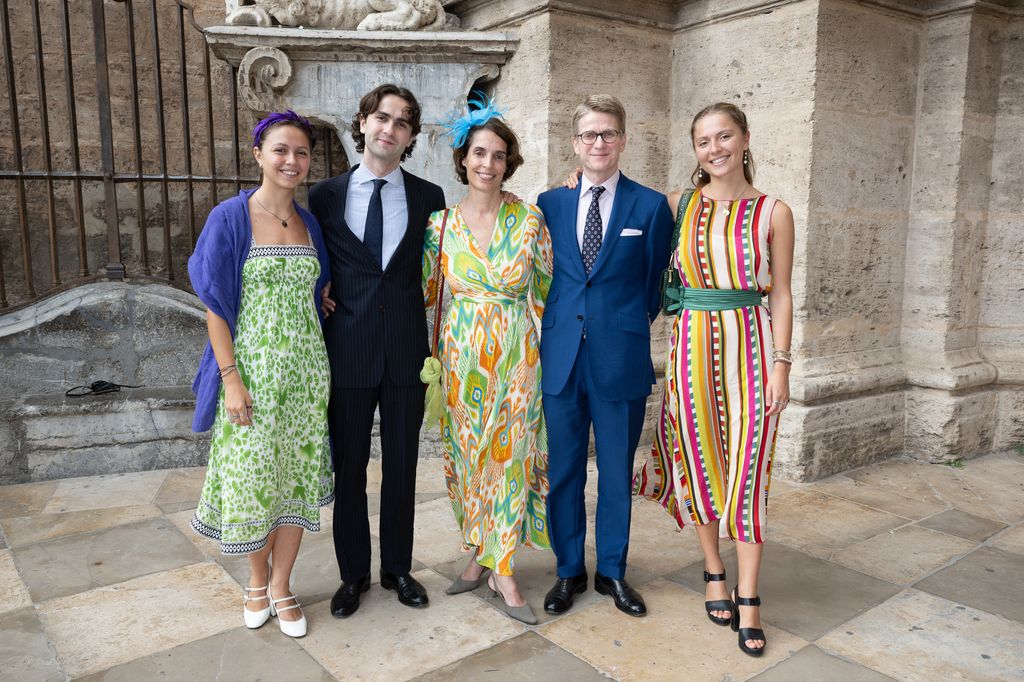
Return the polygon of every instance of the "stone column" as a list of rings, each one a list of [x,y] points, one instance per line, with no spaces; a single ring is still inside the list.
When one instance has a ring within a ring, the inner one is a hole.
[[[946,460],[989,450],[993,445],[995,393],[979,390],[995,382],[997,369],[983,358],[978,348],[979,292],[982,270],[982,246],[985,242],[1003,30],[998,19],[971,7],[927,21],[925,28],[925,47],[921,60],[910,218],[907,233],[907,251],[903,309],[902,346],[908,382],[906,451],[930,460]]]

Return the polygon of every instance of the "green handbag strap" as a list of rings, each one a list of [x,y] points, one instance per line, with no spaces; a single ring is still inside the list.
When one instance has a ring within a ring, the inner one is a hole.
[[[676,217],[671,245],[669,267],[672,267],[671,262],[671,256],[678,248],[682,222],[684,218],[685,211],[697,188],[691,188],[681,195],[677,208]]]

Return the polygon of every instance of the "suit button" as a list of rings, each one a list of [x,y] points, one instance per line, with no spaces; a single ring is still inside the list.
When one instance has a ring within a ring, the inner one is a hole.
[[[592,284],[589,280],[587,283],[586,281],[586,287],[589,288],[593,285]]]
[[[583,315],[577,315],[577,320],[582,321],[584,319]]]
[[[383,313],[386,309],[384,305],[382,304],[380,305],[379,306],[379,310]]]
[[[384,273],[383,276],[384,279],[389,279],[390,276],[389,273]]]

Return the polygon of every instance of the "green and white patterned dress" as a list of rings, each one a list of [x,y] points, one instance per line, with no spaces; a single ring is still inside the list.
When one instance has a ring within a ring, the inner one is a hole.
[[[235,361],[240,375],[253,399],[253,425],[235,426],[227,419],[224,406],[224,390],[222,385],[211,437],[211,448],[205,482],[191,528],[200,534],[220,541],[223,554],[245,554],[264,548],[269,533],[279,525],[297,525],[315,533],[320,527],[320,508],[334,499],[327,420],[330,374],[323,336],[311,293],[321,270],[313,246],[260,246],[253,243],[242,271],[242,295],[234,342]]]

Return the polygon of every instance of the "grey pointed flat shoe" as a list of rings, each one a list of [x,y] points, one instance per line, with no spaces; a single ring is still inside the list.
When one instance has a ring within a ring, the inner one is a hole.
[[[479,577],[475,580],[465,580],[460,574],[453,583],[446,589],[445,593],[449,595],[455,595],[471,591],[480,586],[483,581],[487,578],[490,572],[490,568],[485,568]]]
[[[505,601],[504,597],[489,580],[488,585],[491,598],[500,598],[505,613],[511,618],[529,625],[536,625],[538,622],[536,616],[528,603],[522,606],[511,606]]]

